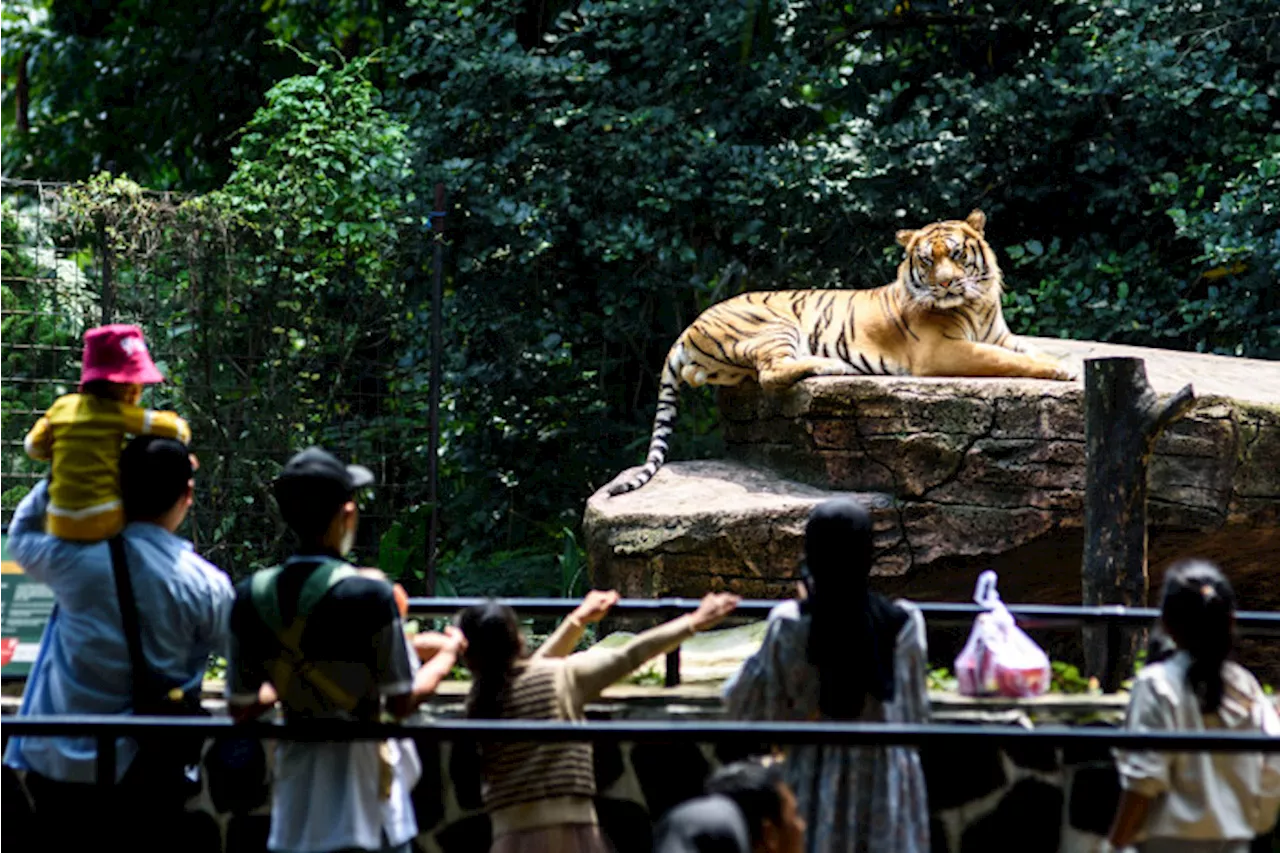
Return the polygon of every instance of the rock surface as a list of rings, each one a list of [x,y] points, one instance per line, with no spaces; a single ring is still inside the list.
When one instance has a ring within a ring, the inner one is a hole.
[[[921,599],[965,600],[980,569],[997,568],[1005,600],[1079,603],[1084,466],[1082,383],[1019,379],[829,377],[808,380],[778,395],[766,395],[754,383],[721,391],[720,402],[729,461],[670,463],[644,488],[612,499],[600,491],[588,501],[583,527],[594,581],[634,595],[693,595],[722,587],[753,597],[787,595],[800,555],[804,520],[812,505],[835,493],[858,492],[874,506],[880,552],[876,570],[889,590]],[[1163,396],[1191,382],[1198,398],[1194,409],[1159,440],[1150,471],[1150,554],[1155,582],[1174,557],[1196,554],[1220,561],[1236,585],[1243,608],[1264,609],[1280,607],[1280,581],[1275,578],[1280,550],[1280,363],[1081,342],[1035,339],[1040,349],[1082,367],[1087,357],[1132,356],[1144,358],[1151,384]]]

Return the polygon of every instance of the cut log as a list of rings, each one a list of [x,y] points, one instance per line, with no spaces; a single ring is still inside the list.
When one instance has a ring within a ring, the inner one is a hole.
[[[1190,410],[1195,400],[1192,385],[1186,385],[1168,399],[1160,400],[1150,385],[1142,358],[1104,358],[1085,360],[1085,464],[1084,547],[1082,569],[1083,602],[1087,605],[1146,606],[1149,583],[1147,564],[1147,518],[1148,464],[1159,436],[1173,422]],[[1142,636],[1136,630],[1123,637],[1101,625],[1084,629],[1085,662],[1088,675],[1099,678],[1105,690],[1113,692],[1132,673]]]

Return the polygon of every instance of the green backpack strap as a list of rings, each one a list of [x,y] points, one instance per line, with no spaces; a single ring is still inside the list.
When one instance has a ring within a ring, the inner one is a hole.
[[[355,709],[358,699],[342,688],[304,657],[299,646],[309,615],[321,598],[336,584],[359,573],[348,564],[335,558],[324,558],[309,576],[300,590],[297,609],[292,621],[286,626],[281,613],[278,589],[279,578],[284,566],[277,566],[257,572],[251,579],[250,590],[254,608],[278,641],[280,653],[267,661],[268,673],[279,695],[284,696],[294,675],[300,676],[340,708],[349,712]]]

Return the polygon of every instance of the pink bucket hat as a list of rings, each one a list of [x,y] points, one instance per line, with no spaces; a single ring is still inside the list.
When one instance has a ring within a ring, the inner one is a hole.
[[[82,365],[81,383],[102,380],[119,383],[153,384],[163,382],[164,378],[151,359],[141,330],[136,326],[124,324],[113,324],[91,329],[85,335]]]

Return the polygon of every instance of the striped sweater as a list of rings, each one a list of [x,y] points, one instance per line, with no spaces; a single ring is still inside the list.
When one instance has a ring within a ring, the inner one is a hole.
[[[502,719],[585,720],[584,704],[649,659],[670,650],[695,633],[690,617],[683,617],[640,634],[621,648],[592,650],[567,656],[582,636],[583,626],[567,618],[529,661],[519,664],[502,700]],[[591,743],[582,742],[531,743],[483,743],[481,747],[484,775],[483,800],[493,819],[494,836],[557,824],[597,822],[592,799],[596,793]]]

